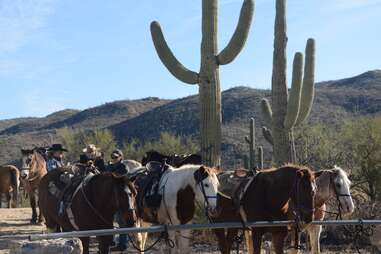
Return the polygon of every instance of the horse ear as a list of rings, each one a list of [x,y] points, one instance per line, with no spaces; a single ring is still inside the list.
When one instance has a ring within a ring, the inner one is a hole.
[[[206,166],[202,166],[194,172],[194,180],[195,178],[196,182],[200,182],[204,180],[204,179],[208,177],[209,174],[208,173],[205,167]]]
[[[320,171],[315,171],[314,173],[314,177],[317,178],[321,176],[325,171],[323,170],[318,170]]]

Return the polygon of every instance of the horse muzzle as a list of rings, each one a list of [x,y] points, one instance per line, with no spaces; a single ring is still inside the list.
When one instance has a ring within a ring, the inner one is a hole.
[[[20,176],[21,178],[25,180],[26,179],[28,178],[29,174],[29,169],[23,169],[22,171],[21,169]]]

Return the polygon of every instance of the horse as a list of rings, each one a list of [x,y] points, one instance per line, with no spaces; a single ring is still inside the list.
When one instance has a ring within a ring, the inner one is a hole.
[[[179,168],[175,168],[171,166],[164,172],[159,184],[159,192],[161,195],[161,201],[158,209],[155,223],[161,224],[172,225],[187,224],[191,223],[195,215],[197,203],[205,212],[207,216],[211,216],[215,213],[216,203],[216,197],[219,183],[217,177],[217,170],[200,165],[185,165]],[[166,252],[171,253],[190,253],[189,240],[191,231],[188,230],[179,232],[168,232],[168,237],[174,244],[173,249],[168,246],[164,247]],[[154,222],[147,219],[146,208],[137,206],[138,216],[138,225],[143,226],[148,226]],[[144,251],[145,244],[147,237],[147,233],[140,233],[138,237],[139,248]],[[138,188],[138,196],[143,195]]]
[[[38,196],[37,192],[40,181],[47,172],[46,163],[46,153],[48,151],[44,148],[35,148],[30,150],[28,149],[21,149],[22,157],[22,167],[20,175],[21,175],[21,183],[23,186],[25,191],[28,193],[31,207],[32,209],[32,214],[31,223],[34,224],[42,222],[42,218],[41,211],[37,218],[37,211],[36,207],[37,203],[36,201]]]
[[[187,164],[200,165],[202,162],[201,156],[197,154],[181,155],[174,154],[172,155],[165,155],[160,153],[152,150],[147,152],[146,153],[142,160],[142,165],[146,165],[148,162],[155,161],[162,163],[164,162],[174,167],[180,167]]]
[[[20,184],[19,177],[19,169],[14,166],[10,165],[6,165],[4,166],[0,166],[0,209],[2,206],[2,194],[5,194],[6,196],[8,208],[12,208],[11,207],[15,208],[17,207],[18,199],[19,188]],[[11,201],[12,198],[12,203]]]
[[[59,216],[59,205],[60,201],[49,191],[49,186],[52,181],[58,181],[62,172],[58,169],[51,171],[42,178],[39,187],[39,206],[44,216],[46,225],[50,232],[60,228],[64,231],[107,229],[112,229],[114,217],[117,211],[121,212],[127,224],[133,226],[136,219],[135,211],[133,205],[136,192],[135,188],[127,176],[117,176],[111,173],[106,173],[91,175],[86,178],[75,190],[71,198],[71,202],[64,215]],[[113,240],[113,236],[102,236],[97,237],[99,244],[99,253],[104,254],[109,252],[109,248]],[[82,237],[83,253],[89,254],[89,237]]]
[[[348,177],[345,171],[339,167],[335,166],[333,169],[326,170],[322,170],[314,172],[316,180],[317,187],[317,191],[314,203],[315,210],[314,217],[315,220],[323,220],[325,216],[326,208],[326,202],[330,199],[334,198],[338,201],[339,215],[348,215],[354,212],[354,205],[351,194],[350,189],[351,182]],[[306,227],[307,232],[310,240],[311,246],[311,252],[315,254],[320,254],[320,236],[322,229],[322,225],[315,225],[311,224]],[[297,254],[297,249],[292,252]]]
[[[142,164],[140,162],[133,160],[123,160],[122,162],[126,167],[128,172],[131,173],[135,172],[136,170],[137,169],[142,167]]]
[[[314,213],[314,199],[316,191],[316,185],[314,175],[312,171],[305,167],[293,165],[286,165],[279,168],[263,170],[258,173],[248,185],[246,191],[241,199],[240,214],[243,221],[281,221],[291,219],[295,219],[301,228],[313,221]],[[280,227],[262,228],[258,228],[252,229],[252,234],[253,254],[261,254],[261,247],[262,237],[264,233],[268,232],[272,234],[274,248],[277,254],[283,254],[284,245],[284,241],[288,233],[288,227]]]

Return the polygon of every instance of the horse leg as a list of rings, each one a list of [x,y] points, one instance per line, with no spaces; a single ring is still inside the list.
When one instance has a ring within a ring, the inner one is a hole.
[[[310,225],[310,227],[308,229],[308,234],[310,238],[311,249],[311,253],[314,254],[320,254],[320,236],[322,228],[322,226],[320,225]]]
[[[82,242],[83,250],[83,254],[89,254],[89,237],[84,237],[80,238],[81,241]]]
[[[189,230],[185,230],[180,232],[179,231],[178,238],[178,242],[179,244],[178,249],[179,253],[184,254],[190,254],[191,252],[190,243],[191,231]]]
[[[10,193],[6,193],[7,205],[8,209],[12,208],[11,207],[11,194]]]
[[[101,237],[97,237],[97,238],[99,245],[99,253],[102,254],[108,254],[109,252],[109,250],[113,240],[113,236],[99,236]]]
[[[272,234],[272,238],[274,246],[275,252],[277,254],[283,254],[284,252],[284,241],[287,235],[287,229],[281,229],[277,232],[273,232]]]
[[[32,211],[32,217],[31,222],[32,224],[36,224],[37,222],[37,218],[36,201],[36,197],[35,192],[30,192],[29,194],[29,198],[30,204]]]
[[[295,237],[295,229],[292,227],[290,231],[291,235],[291,249],[287,252],[290,254],[296,254],[300,253],[300,251],[294,247],[301,245],[300,244],[300,234],[297,240]]]
[[[234,248],[233,243],[234,245],[234,240],[235,240],[234,238],[238,236],[238,229],[229,229],[227,230],[226,241],[226,253],[229,254],[232,248]]]
[[[222,254],[228,254],[226,247],[226,240],[225,229],[215,229],[214,232],[216,236],[217,237],[219,250],[220,250]]]
[[[245,241],[248,254],[249,253],[253,253],[253,249],[252,234],[252,230],[245,230],[244,233]]]
[[[253,252],[248,254],[261,254],[261,249],[262,237],[263,233],[262,230],[258,229],[254,231],[252,231],[252,236],[253,248]]]

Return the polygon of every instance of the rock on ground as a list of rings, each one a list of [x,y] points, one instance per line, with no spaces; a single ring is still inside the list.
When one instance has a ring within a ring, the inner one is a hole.
[[[56,254],[82,254],[83,251],[81,241],[78,239],[72,238],[74,239],[56,239],[52,240],[32,241],[25,240],[17,241],[12,242],[8,245],[10,249],[10,254],[49,254],[53,253]]]

